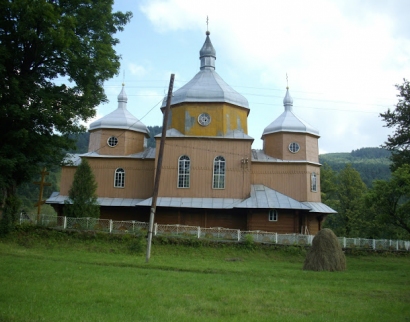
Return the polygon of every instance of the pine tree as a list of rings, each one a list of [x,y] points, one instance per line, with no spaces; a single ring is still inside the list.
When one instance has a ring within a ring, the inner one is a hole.
[[[64,214],[69,217],[88,217],[99,218],[100,214],[100,207],[98,203],[96,194],[97,184],[95,180],[95,177],[89,164],[86,159],[82,159],[82,161],[75,172],[72,186],[69,191],[69,198],[64,208]]]
[[[393,171],[403,165],[410,163],[410,84],[408,80],[404,79],[403,85],[396,85],[396,88],[401,92],[397,96],[399,97],[399,101],[393,111],[389,109],[386,113],[381,113],[380,115],[386,123],[386,127],[394,129],[394,133],[388,136],[388,138],[383,147],[392,152],[391,158],[392,162],[391,168]]]

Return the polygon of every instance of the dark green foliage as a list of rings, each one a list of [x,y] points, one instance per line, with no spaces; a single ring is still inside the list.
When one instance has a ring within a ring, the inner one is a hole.
[[[73,149],[68,150],[67,152],[72,153],[80,153],[80,154],[88,152],[88,148],[89,142],[90,133],[88,132],[83,132],[75,134],[71,134],[67,137],[75,141],[76,147]]]
[[[83,158],[81,163],[78,167],[74,175],[72,186],[69,191],[69,198],[64,207],[64,214],[68,217],[88,217],[99,218],[100,214],[100,210],[96,194],[97,184],[95,180],[95,177],[87,160]]]
[[[396,238],[410,238],[410,164],[405,164],[393,171],[391,180],[387,181],[376,181],[373,188],[369,192],[366,197],[366,205],[376,224],[390,230],[395,227],[400,229],[396,233]]]
[[[344,168],[346,164],[351,164],[352,167],[359,172],[362,179],[366,186],[370,188],[374,180],[388,180],[391,175],[390,167],[391,163],[389,159],[391,153],[385,149],[379,148],[360,148],[362,149],[355,150],[350,153],[335,153],[323,154],[319,156],[320,163],[329,165],[333,171],[339,172]]]
[[[336,174],[329,169],[325,168],[323,180],[325,184],[321,187],[325,197],[323,202],[335,209],[338,213],[329,215],[325,222],[325,226],[330,228],[335,231],[338,235],[348,237],[364,237],[362,234],[362,228],[367,224],[363,217],[363,197],[366,191],[366,187],[359,174],[349,163],[340,173]]]
[[[145,249],[145,239],[143,233],[129,234],[115,234],[99,233],[88,231],[62,231],[39,226],[25,225],[17,225],[15,230],[7,236],[8,242],[14,242],[26,248],[30,248],[41,245],[47,248],[60,248],[66,246],[70,248],[80,248],[96,252],[123,253],[138,254],[142,254]]]
[[[6,197],[5,201],[1,216],[0,223],[0,236],[2,236],[6,235],[13,230],[15,225],[18,218],[21,202],[17,196],[13,196]]]
[[[32,183],[35,181],[40,181],[41,177],[40,173],[41,169],[39,167],[37,174],[31,179],[32,181],[21,184],[17,189],[17,195],[21,200],[21,210],[23,210],[27,213],[33,213],[37,211],[37,208],[33,205],[38,201],[40,186]],[[53,191],[59,191],[59,184],[61,173],[61,168],[56,167],[46,171],[50,172],[45,178],[45,182],[51,183],[51,186],[44,186],[43,193],[43,198],[45,199],[49,197]],[[42,205],[42,213],[47,214],[55,214],[54,209],[49,205]]]
[[[162,126],[147,126],[148,129],[150,134],[150,138],[148,140],[147,147],[151,147],[154,148],[156,147],[155,136],[156,135],[162,133]]]
[[[408,80],[404,79],[402,85],[397,84],[396,87],[399,91],[398,98],[399,96],[399,101],[392,112],[389,108],[386,113],[381,113],[380,115],[386,123],[386,127],[394,129],[394,135],[389,135],[384,147],[392,152],[391,159],[393,163],[392,166],[392,171],[405,164],[410,164],[410,84]]]
[[[106,100],[103,87],[104,81],[110,79],[117,73],[120,66],[119,57],[113,48],[119,41],[112,35],[121,30],[131,17],[131,13],[112,12],[113,0],[71,0],[49,1],[15,0],[0,2],[0,89],[0,187],[1,203],[9,196],[15,194],[17,186],[32,179],[40,167],[60,164],[66,150],[74,148],[74,142],[67,135],[84,131],[84,127],[79,122],[87,120],[95,115],[95,107]]]

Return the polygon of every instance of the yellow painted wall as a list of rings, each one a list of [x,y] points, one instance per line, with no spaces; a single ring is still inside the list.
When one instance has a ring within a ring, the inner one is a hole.
[[[170,119],[168,128],[173,128],[186,135],[199,136],[221,136],[226,134],[230,131],[239,130],[246,134],[248,133],[247,122],[248,109],[236,106],[226,103],[185,103],[176,105],[171,108]],[[198,116],[202,113],[208,113],[211,117],[211,123],[207,126],[203,126],[198,123]]]

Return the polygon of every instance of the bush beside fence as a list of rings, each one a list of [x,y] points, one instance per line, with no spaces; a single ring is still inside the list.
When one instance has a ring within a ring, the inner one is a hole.
[[[197,238],[208,239],[218,241],[244,242],[250,239],[255,242],[260,243],[284,245],[299,245],[303,246],[312,244],[313,235],[291,234],[278,234],[273,232],[257,231],[244,231],[220,227],[204,228],[197,226],[177,225],[164,225],[155,223],[153,232],[154,236],[168,236],[186,238]],[[108,219],[86,218],[74,218],[62,216],[55,216],[41,215],[38,224],[35,216],[31,216],[26,214],[20,214],[20,224],[27,223],[35,224],[56,229],[69,230],[77,230],[94,231],[119,234],[131,234],[139,232],[147,233],[149,224],[145,222],[133,221],[115,221]],[[339,242],[343,249],[353,249],[386,250],[406,251],[410,251],[410,241],[396,240],[382,240],[359,238],[354,238],[338,237]]]

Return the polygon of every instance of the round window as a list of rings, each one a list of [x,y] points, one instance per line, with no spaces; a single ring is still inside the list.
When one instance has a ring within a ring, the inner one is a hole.
[[[107,142],[110,147],[115,147],[118,143],[118,139],[115,137],[113,136],[109,138]]]
[[[289,146],[289,148],[290,152],[295,153],[297,153],[300,149],[300,147],[298,143],[294,142],[292,142]]]
[[[211,120],[211,118],[209,114],[207,113],[203,113],[198,116],[198,123],[203,126],[206,126],[210,124]]]

